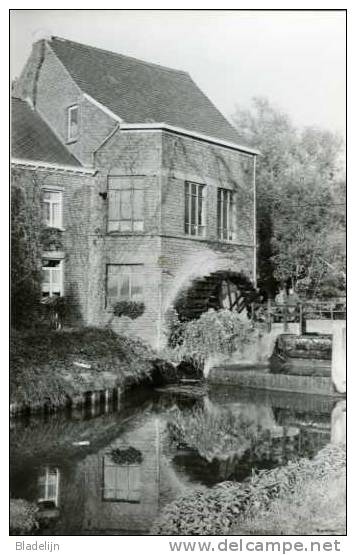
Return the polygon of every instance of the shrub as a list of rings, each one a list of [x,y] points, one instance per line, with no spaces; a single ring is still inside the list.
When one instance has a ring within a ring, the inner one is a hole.
[[[317,487],[322,488],[325,480],[333,480],[336,475],[343,476],[345,472],[346,460],[345,447],[340,445],[328,445],[318,453],[314,460],[302,459],[295,462],[290,462],[285,466],[256,473],[247,481],[242,483],[224,482],[208,490],[197,490],[192,494],[181,496],[165,507],[152,528],[152,533],[160,535],[229,535],[248,519],[254,515],[261,514],[269,508],[274,499],[285,499],[296,494],[304,483],[314,483]],[[304,505],[304,511],[309,509]]]
[[[22,499],[10,499],[10,532],[13,536],[18,534],[25,535],[30,534],[39,528],[37,517],[38,509],[35,504]]]
[[[62,232],[60,229],[51,227],[44,227],[41,229],[40,240],[43,250],[47,251],[51,251],[62,250],[63,248],[62,236]]]
[[[145,310],[145,306],[143,302],[129,301],[122,300],[124,301],[119,301],[114,305],[113,310],[113,314],[117,317],[126,316],[132,319],[136,319],[141,316],[142,316]]]
[[[235,414],[231,410],[211,411],[198,408],[186,414],[177,409],[168,423],[168,429],[171,439],[178,444],[184,444],[198,451],[200,455],[210,462],[215,458],[227,458],[231,455],[241,456],[251,445],[252,441],[256,439],[259,431],[255,422],[248,420],[243,414]]]
[[[181,336],[181,341],[176,344],[175,351],[179,359],[186,360],[200,366],[212,356],[217,355],[228,355],[237,350],[241,350],[244,345],[249,342],[252,337],[253,330],[250,321],[242,320],[238,313],[224,309],[216,311],[211,309],[201,315],[199,319],[193,320],[184,324]]]

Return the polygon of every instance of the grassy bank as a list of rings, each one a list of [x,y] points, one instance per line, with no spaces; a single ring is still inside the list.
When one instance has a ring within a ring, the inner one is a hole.
[[[152,532],[161,535],[210,535],[245,534],[249,535],[266,534],[343,534],[345,529],[345,513],[346,509],[345,492],[345,446],[329,444],[312,459],[301,459],[295,462],[290,462],[286,466],[259,472],[243,483],[224,482],[209,490],[196,491],[192,494],[180,497],[166,507],[154,526]]]
[[[29,406],[33,408],[44,406],[57,407],[64,405],[69,399],[82,394],[87,391],[94,391],[111,387],[128,386],[150,381],[157,368],[157,355],[147,346],[138,340],[119,335],[108,329],[84,328],[59,332],[49,331],[23,332],[13,331],[11,339],[10,357],[11,362],[10,383],[10,402],[20,407]]]

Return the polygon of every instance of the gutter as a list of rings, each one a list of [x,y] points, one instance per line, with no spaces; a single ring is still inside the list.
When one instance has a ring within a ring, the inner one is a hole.
[[[125,131],[158,131],[156,130],[166,131],[194,138],[220,146],[222,146],[243,152],[247,154],[256,155],[261,155],[262,153],[258,150],[243,146],[238,144],[213,137],[209,135],[192,131],[161,122],[162,123],[120,123],[120,130]]]
[[[72,173],[88,175],[94,176],[98,170],[93,168],[88,168],[65,165],[40,161],[29,160],[16,158],[12,158],[11,163],[14,165],[24,166],[35,169],[44,170],[57,170],[65,172]]]

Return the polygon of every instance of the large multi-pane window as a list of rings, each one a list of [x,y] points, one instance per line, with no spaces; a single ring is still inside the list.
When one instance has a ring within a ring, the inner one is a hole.
[[[143,287],[144,283],[143,264],[137,264],[132,265],[126,264],[109,264],[107,267],[107,306],[113,306],[118,301],[124,300],[141,301],[143,300]]]
[[[136,503],[140,503],[141,493],[141,464],[115,464],[108,456],[104,456],[103,465],[103,500],[108,501],[116,501]]]
[[[78,105],[72,105],[67,110],[67,141],[74,141],[78,139],[79,133],[79,109]]]
[[[218,238],[222,240],[232,241],[236,239],[236,211],[235,196],[233,191],[227,189],[219,188],[217,194],[217,226]]]
[[[41,201],[42,205],[42,219],[44,224],[49,227],[54,227],[58,228],[62,227],[62,192],[49,189],[48,190],[44,189],[42,192],[42,197]]]
[[[206,211],[205,204],[205,187],[204,185],[191,182],[185,182],[185,234],[196,236],[204,236],[205,234],[206,217],[205,212]]]
[[[143,231],[144,227],[144,188],[137,183],[133,183],[119,178],[110,178],[109,182],[108,201],[108,231],[128,231],[132,232],[137,231]]]
[[[63,263],[61,260],[49,259],[42,259],[42,297],[63,296]]]

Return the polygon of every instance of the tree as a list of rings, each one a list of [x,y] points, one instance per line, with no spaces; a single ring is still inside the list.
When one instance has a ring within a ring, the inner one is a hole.
[[[342,146],[340,138],[331,132],[310,127],[300,130],[295,128],[288,116],[275,109],[266,99],[254,99],[252,110],[236,110],[234,122],[244,141],[257,147],[263,154],[257,161],[256,180],[257,187],[258,257],[259,285],[270,294],[274,294],[277,283],[292,285],[307,296],[324,295],[328,289],[330,297],[344,288],[345,258],[345,185],[340,157]]]

